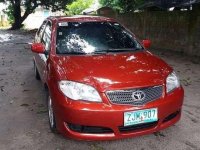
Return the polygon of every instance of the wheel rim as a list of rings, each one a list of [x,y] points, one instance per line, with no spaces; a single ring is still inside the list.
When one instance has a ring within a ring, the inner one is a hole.
[[[52,105],[52,101],[49,95],[48,100],[48,110],[49,118],[50,126],[53,127],[54,125],[54,118]]]

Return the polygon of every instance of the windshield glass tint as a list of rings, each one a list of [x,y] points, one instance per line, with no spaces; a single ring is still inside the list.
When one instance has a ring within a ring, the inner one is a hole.
[[[136,40],[127,30],[117,23],[111,22],[84,22],[80,23],[76,22],[68,22],[63,23],[59,23],[58,25],[57,34],[57,53],[60,54],[81,53],[83,54],[99,52],[107,52],[112,49],[112,52],[123,51],[132,51],[136,50],[143,49],[142,47]]]

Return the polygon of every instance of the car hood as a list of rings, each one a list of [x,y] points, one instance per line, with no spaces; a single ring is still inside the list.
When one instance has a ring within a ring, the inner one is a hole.
[[[123,89],[127,89],[160,85],[164,84],[167,76],[172,70],[166,63],[159,58],[153,55],[147,51],[139,51],[141,52],[129,53],[121,53],[113,54],[97,55],[59,56],[55,59],[56,63],[56,69],[60,80],[69,80],[83,83],[88,84],[98,89],[98,91],[103,92],[108,90]]]

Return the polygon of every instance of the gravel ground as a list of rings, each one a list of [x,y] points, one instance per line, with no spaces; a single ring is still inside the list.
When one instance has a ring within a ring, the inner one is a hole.
[[[45,103],[45,94],[41,83],[35,80],[33,71],[32,56],[30,49],[27,43],[32,41],[33,37],[32,32],[18,31],[13,32],[0,30],[0,150],[16,150],[20,149],[37,150],[43,149],[54,150],[65,150],[63,149],[72,150],[131,150],[135,149],[140,150],[147,150],[151,149],[156,150],[200,150],[200,71],[200,63],[198,58],[191,58],[179,54],[175,54],[171,52],[165,52],[153,51],[166,61],[172,66],[173,66],[179,75],[185,90],[185,98],[182,117],[180,122],[169,128],[157,133],[134,138],[113,141],[97,142],[77,141],[65,138],[60,135],[56,135],[51,133],[48,126],[47,111]]]

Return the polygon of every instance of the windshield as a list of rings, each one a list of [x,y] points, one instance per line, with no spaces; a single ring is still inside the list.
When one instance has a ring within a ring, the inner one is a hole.
[[[57,35],[57,39],[56,43],[57,45],[56,50],[58,54],[85,54],[103,52],[107,53],[108,52],[117,52],[132,51],[144,49],[131,34],[123,27],[119,24],[114,22],[63,22],[58,24]]]

